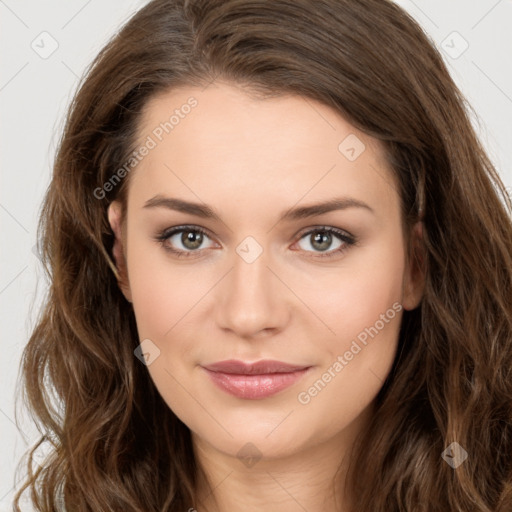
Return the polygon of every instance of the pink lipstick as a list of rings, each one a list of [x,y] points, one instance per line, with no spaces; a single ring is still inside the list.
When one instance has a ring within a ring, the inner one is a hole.
[[[300,365],[295,365],[273,360],[263,360],[253,363],[247,363],[235,360],[227,360],[203,366],[208,375],[217,386],[224,391],[236,397],[247,399],[262,399],[273,395],[291,386],[304,376],[311,367]]]

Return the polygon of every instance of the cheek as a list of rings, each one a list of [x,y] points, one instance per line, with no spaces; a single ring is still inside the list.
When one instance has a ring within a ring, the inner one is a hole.
[[[334,410],[339,406],[338,417],[345,418],[344,408],[352,408],[355,415],[363,404],[367,405],[381,388],[391,368],[396,352],[402,314],[402,285],[405,261],[401,239],[398,232],[395,236],[391,236],[380,244],[359,250],[350,261],[346,260],[337,273],[331,273],[315,285],[309,284],[311,302],[331,332],[318,324],[324,335],[314,337],[321,343],[322,357],[319,370],[309,382],[304,384],[301,403],[305,404],[314,401],[319,414],[322,404],[331,404]],[[345,396],[342,401],[340,393]]]
[[[397,307],[393,308],[393,304],[401,304],[403,292],[402,288],[405,265],[402,241],[398,233],[383,239],[380,243],[360,248],[340,263],[338,267],[321,274],[317,273],[309,279],[302,279],[302,284],[297,283],[297,294],[305,298],[329,329],[324,329],[325,335],[324,339],[339,349],[365,329],[373,325],[391,308],[388,317],[394,318]],[[386,323],[383,333],[390,324]]]
[[[171,337],[174,329],[179,329],[187,322],[188,318],[195,305],[205,294],[215,281],[216,272],[214,276],[209,268],[199,273],[193,264],[179,264],[167,257],[165,251],[156,244],[150,244],[143,241],[139,244],[134,242],[128,249],[128,273],[137,325],[140,336],[163,341],[167,337]]]
[[[395,357],[402,315],[402,279],[404,268],[404,261],[399,251],[387,251],[384,247],[369,258],[361,258],[361,265],[355,265],[337,280],[337,290],[332,283],[329,293],[318,294],[314,297],[317,309],[334,332],[317,339],[322,340],[322,363],[317,372],[300,388],[297,400],[315,424],[314,428],[327,436],[342,429],[359,415],[376,397],[391,369]],[[330,419],[329,425],[325,423],[326,411]]]

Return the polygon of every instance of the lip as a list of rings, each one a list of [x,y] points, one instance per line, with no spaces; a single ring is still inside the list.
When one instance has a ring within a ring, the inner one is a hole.
[[[227,360],[205,365],[204,368],[213,372],[219,372],[227,374],[252,375],[259,375],[277,373],[290,373],[307,368],[309,366],[303,365],[294,365],[275,360],[262,360],[252,363],[248,363],[238,360]]]
[[[235,360],[227,360],[211,364],[202,367],[215,384],[222,390],[236,397],[246,399],[262,399],[276,394],[292,385],[302,378],[312,366],[296,365],[274,360],[263,360],[251,363]]]

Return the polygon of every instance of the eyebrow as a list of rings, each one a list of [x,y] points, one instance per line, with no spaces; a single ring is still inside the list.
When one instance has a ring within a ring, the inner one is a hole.
[[[338,210],[345,210],[349,208],[363,208],[374,214],[374,210],[367,204],[357,199],[349,197],[337,197],[324,202],[294,208],[290,209],[282,214],[278,222],[299,220],[316,216]],[[204,218],[216,220],[222,222],[220,217],[209,205],[185,201],[181,199],[166,197],[157,195],[145,202],[144,208],[164,208],[185,213]]]

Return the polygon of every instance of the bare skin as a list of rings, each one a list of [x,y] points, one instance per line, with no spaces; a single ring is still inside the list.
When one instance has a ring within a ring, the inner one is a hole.
[[[122,293],[132,302],[141,341],[149,338],[155,357],[147,369],[165,402],[191,430],[196,456],[208,478],[200,483],[198,502],[189,505],[199,511],[351,511],[350,492],[342,490],[354,440],[371,419],[375,399],[394,361],[402,312],[418,306],[423,291],[424,277],[407,253],[400,213],[400,200],[394,178],[378,142],[360,132],[325,105],[295,95],[258,101],[231,84],[216,82],[203,90],[194,87],[177,89],[150,100],[140,127],[140,143],[171,113],[193,96],[198,103],[139,163],[130,177],[126,223],[121,223],[119,202],[109,207],[109,220],[116,235],[114,254],[120,272]],[[306,375],[282,391],[262,399],[239,398],[214,385],[202,366],[229,358],[249,362],[271,359],[310,367]],[[155,195],[209,205],[220,218],[206,218],[160,206],[144,207]],[[281,215],[291,209],[327,201],[343,197],[346,207],[305,218],[279,220]],[[155,239],[165,229],[184,225],[189,227],[161,243]],[[329,226],[340,231],[344,238],[321,231]],[[166,247],[190,254],[180,259]],[[413,237],[421,237],[421,223],[413,229]],[[202,228],[206,233],[202,238],[193,228]]]

